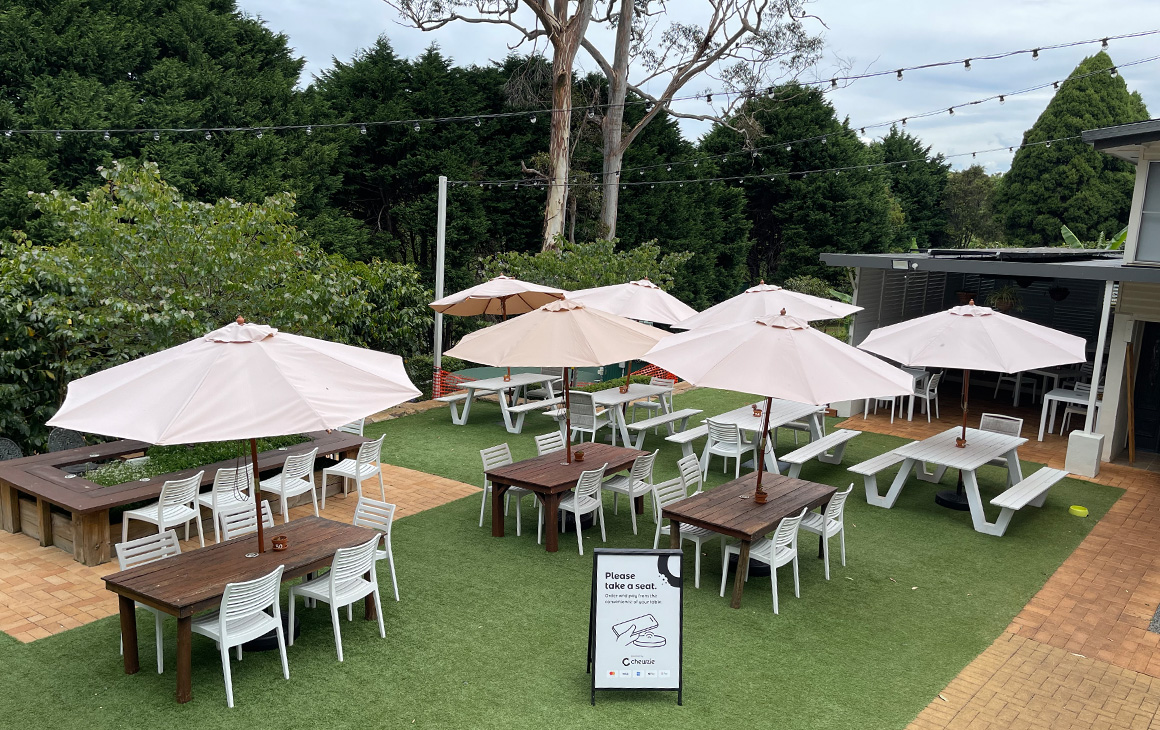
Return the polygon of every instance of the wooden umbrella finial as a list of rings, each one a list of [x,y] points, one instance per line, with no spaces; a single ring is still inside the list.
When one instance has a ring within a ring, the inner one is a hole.
[[[245,323],[245,318],[239,315],[236,319],[236,323],[240,325],[246,324]]]
[[[786,309],[784,308],[782,308],[780,312],[781,315],[784,316],[787,314]]]

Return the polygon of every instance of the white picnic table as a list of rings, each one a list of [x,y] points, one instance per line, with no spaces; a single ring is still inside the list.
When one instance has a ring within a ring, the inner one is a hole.
[[[819,406],[778,399],[773,399],[769,417],[770,432],[793,421],[805,420],[808,426],[811,440],[823,437],[823,429],[819,416],[825,412]],[[735,424],[745,433],[753,434],[753,439],[759,435],[764,416],[753,416],[753,406],[765,409],[765,400],[705,419],[724,424]],[[774,474],[780,474],[772,437],[766,440],[765,458],[766,470]],[[702,471],[707,457],[707,445],[702,457]],[[755,464],[748,462],[744,466],[755,468]]]
[[[672,386],[657,386],[634,383],[629,385],[627,393],[621,393],[619,387],[614,387],[592,393],[595,406],[605,407],[611,416],[612,445],[616,445],[618,430],[624,445],[630,445],[632,441],[627,429],[627,424],[625,416],[626,405],[632,401],[672,393]],[[669,403],[667,399],[660,398],[662,413],[669,414]]]
[[[559,376],[537,373],[518,373],[510,375],[510,380],[505,380],[504,376],[463,382],[459,385],[466,393],[466,397],[463,401],[462,410],[458,410],[454,401],[449,404],[454,425],[466,425],[473,402],[479,394],[497,393],[504,421],[508,431],[514,433],[520,432],[513,423],[509,407],[517,404],[522,393],[525,398],[528,386],[541,385],[547,390],[551,399],[556,397],[552,385],[560,380]],[[509,391],[511,395],[510,403],[508,397]]]
[[[1043,441],[1045,428],[1047,433],[1052,433],[1058,404],[1065,403],[1087,405],[1089,401],[1089,394],[1081,394],[1070,388],[1055,388],[1044,394],[1038,440]],[[1100,408],[1102,404],[1102,398],[1097,397],[1096,404],[1096,413],[1097,423]]]
[[[987,534],[995,534],[993,525],[986,521],[976,476],[978,468],[999,457],[1006,457],[1010,484],[1019,484],[1023,479],[1017,451],[1028,440],[1022,437],[967,428],[967,445],[959,449],[955,440],[961,435],[962,427],[953,427],[928,439],[907,443],[892,452],[906,457],[885,497],[867,492],[867,503],[889,509],[894,505],[912,470],[920,481],[939,482],[948,468],[960,470],[975,530]],[[926,471],[927,463],[936,466],[934,472]]]
[[[1049,368],[1035,369],[1017,373],[1014,391],[1013,406],[1018,408],[1021,392],[1022,379],[1026,375],[1038,376],[1042,378],[1042,393],[1048,392],[1047,381],[1052,380],[1052,390],[1059,388],[1060,379],[1077,378],[1081,372],[1079,366],[1061,366]]]

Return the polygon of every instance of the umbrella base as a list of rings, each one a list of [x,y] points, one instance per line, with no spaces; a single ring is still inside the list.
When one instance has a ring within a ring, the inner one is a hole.
[[[243,649],[248,652],[277,650],[278,646],[275,632],[272,631],[243,644]],[[299,638],[301,629],[301,617],[296,614],[293,630],[293,637],[295,640]],[[284,613],[282,619],[284,634],[289,641],[290,636],[290,630],[288,624],[288,614]]]
[[[770,577],[771,571],[769,564],[754,559],[750,559],[749,564],[748,577]],[[731,572],[735,573],[738,560],[738,556],[735,552],[729,555],[729,568]]]
[[[944,490],[935,494],[935,503],[943,507],[960,511],[969,511],[970,507],[965,492],[954,490]]]

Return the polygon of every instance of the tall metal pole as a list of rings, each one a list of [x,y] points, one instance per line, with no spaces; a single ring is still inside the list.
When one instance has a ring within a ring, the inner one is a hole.
[[[1087,406],[1087,417],[1085,427],[1085,431],[1090,434],[1095,432],[1096,412],[1096,404],[1099,394],[1099,385],[1102,374],[1103,356],[1110,316],[1111,303],[1114,281],[1108,280],[1105,284],[1100,325],[1098,334],[1096,351],[1094,355],[1091,389]]]
[[[437,243],[435,277],[435,300],[441,299],[444,295],[444,274],[446,223],[447,189],[448,177],[440,175],[438,179],[437,230]],[[436,312],[434,316],[434,367],[437,372],[441,367],[441,359],[443,346],[442,337],[442,313]]]

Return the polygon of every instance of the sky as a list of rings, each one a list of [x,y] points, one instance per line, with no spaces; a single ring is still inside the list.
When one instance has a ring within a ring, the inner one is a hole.
[[[812,26],[826,41],[825,56],[817,68],[804,72],[802,80],[829,79],[842,64],[863,73],[1124,34],[1160,28],[1160,0],[813,0],[808,9],[822,20]],[[241,11],[262,18],[272,30],[286,34],[296,53],[306,59],[302,86],[337,59],[347,60],[385,34],[398,54],[413,58],[434,42],[459,65],[484,65],[503,58],[520,38],[516,30],[500,26],[456,23],[428,33],[403,25],[397,11],[381,0],[238,0]],[[828,94],[838,113],[857,128],[1064,79],[1083,58],[1100,50],[1098,43],[1042,52],[1036,61],[1027,53],[1001,60],[974,62],[970,71],[958,66],[908,72],[900,82],[893,75],[857,81]],[[1011,153],[980,151],[1017,145],[1055,92],[1050,88],[962,109],[908,122],[907,130],[947,156],[955,169],[982,163],[990,173],[1007,170]],[[1141,93],[1152,117],[1160,117],[1160,60],[1122,69],[1128,87]],[[1117,65],[1160,54],[1160,35],[1111,42],[1108,51]],[[698,0],[668,0],[668,15],[683,22],[695,21],[707,4]],[[708,131],[708,122],[682,121],[682,131],[692,140]],[[576,66],[580,73],[597,70],[596,64],[581,51]],[[589,35],[600,48],[610,48],[610,33],[598,31]],[[693,113],[707,110],[703,101],[688,101],[675,108]],[[685,88],[700,91],[715,85],[708,79]],[[889,129],[866,129],[866,139],[879,137]]]

